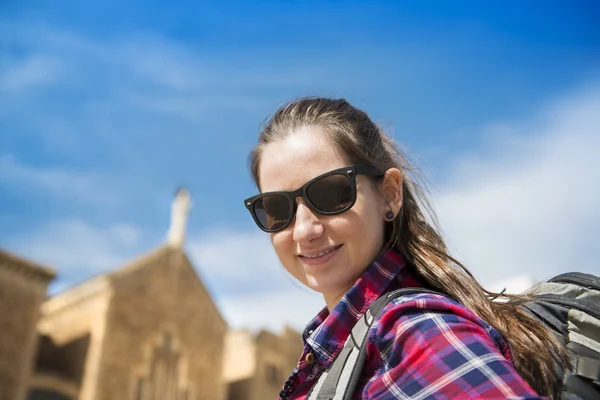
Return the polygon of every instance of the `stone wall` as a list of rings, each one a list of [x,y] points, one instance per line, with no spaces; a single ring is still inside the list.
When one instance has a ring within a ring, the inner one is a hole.
[[[278,394],[289,375],[295,367],[302,350],[302,345],[301,336],[290,329],[286,329],[283,334],[277,335],[268,331],[262,331],[257,335],[256,342],[256,370],[254,378],[253,387],[252,400],[267,399],[276,399]]]
[[[21,400],[25,399],[36,350],[36,327],[39,316],[39,308],[46,295],[47,286],[50,280],[54,278],[54,273],[49,269],[40,267],[10,254],[0,250],[0,400]]]
[[[106,314],[112,298],[112,289],[109,279],[105,276],[100,276],[79,285],[46,301],[42,306],[42,316],[38,324],[40,342],[34,378],[30,386],[31,390],[53,390],[59,393],[77,393],[77,400],[95,400],[98,375],[103,352],[103,345],[106,334]],[[56,379],[50,380],[45,378],[49,373]],[[69,387],[68,392],[63,389]]]
[[[224,364],[223,377],[226,383],[238,381],[250,378],[253,376],[256,369],[256,348],[255,335],[250,331],[246,329],[230,330],[226,336],[224,355]]]
[[[281,336],[283,345],[283,359],[286,379],[297,365],[299,359],[302,353],[304,347],[301,333],[289,327],[285,327]]]
[[[247,331],[228,332],[228,327],[206,289],[183,252],[165,246],[143,257],[123,269],[91,279],[43,302],[48,282],[53,276],[49,271],[0,251],[0,400],[25,400],[28,392],[36,398],[44,398],[50,393],[74,400],[226,400],[261,400],[276,397],[284,381],[295,366],[303,346],[298,332],[288,329],[277,335],[264,330],[257,334]]]
[[[253,400],[276,399],[285,381],[296,365],[302,350],[302,342],[300,333],[286,327],[282,334],[277,334],[264,330],[255,335],[246,330],[242,330],[231,332],[228,337],[226,351],[226,366],[224,374],[228,384],[228,400]]]
[[[131,399],[152,400],[224,400],[225,388],[222,376],[224,342],[227,326],[186,257],[181,252],[167,249],[155,253],[153,260],[146,260],[143,267],[126,269],[112,276],[114,294],[108,313],[106,338],[104,343],[101,369],[98,379],[98,391],[95,400]]]

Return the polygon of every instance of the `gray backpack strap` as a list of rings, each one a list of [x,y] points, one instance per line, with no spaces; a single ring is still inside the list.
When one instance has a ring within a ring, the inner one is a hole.
[[[362,363],[358,363],[363,345],[370,327],[374,319],[370,311],[369,309],[355,325],[347,339],[341,351],[334,361],[330,369],[322,374],[316,384],[312,389],[307,398],[309,400],[340,400],[348,398],[345,393],[350,391],[352,385],[350,383],[354,374],[354,371],[358,368],[362,369]]]
[[[333,362],[331,368],[322,374],[307,396],[307,400],[350,400],[359,381],[366,357],[366,340],[370,329],[375,319],[386,305],[395,298],[405,295],[421,293],[427,293],[440,294],[423,288],[404,288],[388,293],[377,299],[357,322],[347,339],[341,351]]]

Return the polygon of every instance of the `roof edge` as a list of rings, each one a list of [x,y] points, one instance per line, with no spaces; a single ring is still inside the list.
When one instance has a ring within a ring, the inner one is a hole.
[[[7,262],[0,262],[0,266],[8,267],[8,268],[20,271],[39,279],[44,280],[48,282],[57,277],[56,272],[50,268],[39,264],[33,261],[29,260],[0,248],[0,260],[3,260]]]

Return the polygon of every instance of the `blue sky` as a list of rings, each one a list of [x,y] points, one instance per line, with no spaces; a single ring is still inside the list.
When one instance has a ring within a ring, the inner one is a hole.
[[[600,168],[590,149],[597,148],[600,69],[600,6],[594,1],[477,2],[473,1],[185,2],[66,2],[30,1],[26,7],[16,2],[4,3],[0,19],[0,209],[0,246],[56,268],[60,277],[52,286],[53,292],[95,274],[107,271],[163,242],[168,226],[170,202],[176,186],[188,186],[195,201],[189,224],[188,251],[233,326],[248,324],[236,304],[268,304],[291,290],[312,307],[297,319],[263,322],[275,327],[283,321],[297,325],[320,304],[320,299],[295,286],[280,268],[264,235],[256,229],[241,200],[255,193],[247,167],[247,156],[257,137],[259,123],[283,101],[302,95],[343,96],[365,110],[415,155],[432,184],[432,194],[450,243],[485,284],[523,275],[537,280],[567,269],[575,259],[579,269],[593,270],[591,238],[598,237],[597,189],[592,185]]]

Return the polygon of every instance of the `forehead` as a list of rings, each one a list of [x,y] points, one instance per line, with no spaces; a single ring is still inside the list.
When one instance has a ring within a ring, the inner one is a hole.
[[[324,133],[317,128],[307,127],[292,133],[284,138],[266,145],[263,150],[260,166],[260,180],[262,192],[296,189],[311,179],[324,173],[348,165],[349,163],[344,153],[328,141]]]

